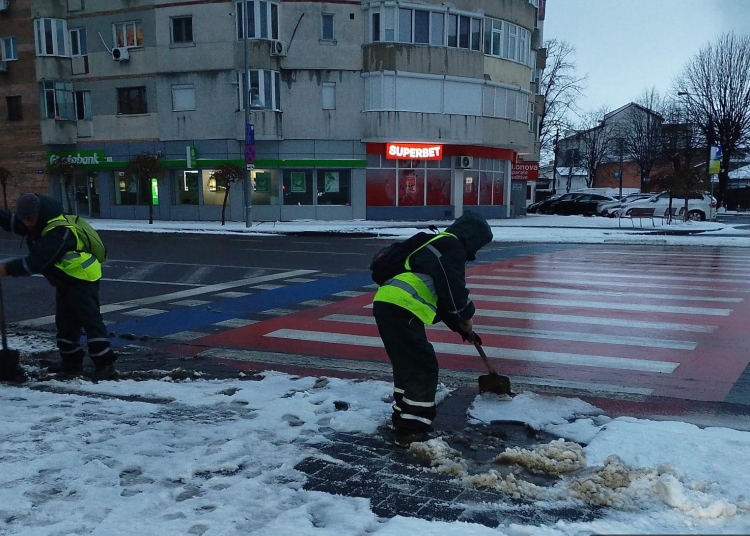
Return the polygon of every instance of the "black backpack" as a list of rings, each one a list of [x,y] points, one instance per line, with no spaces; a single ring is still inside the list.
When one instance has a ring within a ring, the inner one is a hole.
[[[370,269],[372,273],[372,280],[380,286],[397,275],[407,272],[405,265],[408,257],[417,250],[425,245],[438,235],[420,232],[404,241],[394,243],[382,249],[374,256],[370,265]]]

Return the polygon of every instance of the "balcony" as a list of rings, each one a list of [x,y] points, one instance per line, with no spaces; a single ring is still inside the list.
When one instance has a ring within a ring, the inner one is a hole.
[[[255,140],[279,140],[283,139],[282,119],[282,112],[278,111],[260,109],[258,110],[251,109],[249,113],[249,122],[254,124]],[[235,132],[236,139],[241,140],[245,140],[244,115],[244,111],[240,110],[237,114]]]
[[[460,49],[395,43],[372,43],[363,47],[363,71],[367,72],[382,71],[405,71],[418,73],[455,76],[480,79],[484,79],[484,55],[480,52]]]
[[[52,119],[42,119],[41,123],[42,143],[48,145],[54,145],[75,144],[77,140],[77,126],[75,121],[64,121]]]

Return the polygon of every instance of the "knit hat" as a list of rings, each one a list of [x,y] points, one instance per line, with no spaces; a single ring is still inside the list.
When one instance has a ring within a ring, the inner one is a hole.
[[[19,196],[16,202],[16,215],[20,218],[35,218],[38,216],[40,205],[40,200],[38,196],[32,193],[24,193]]]

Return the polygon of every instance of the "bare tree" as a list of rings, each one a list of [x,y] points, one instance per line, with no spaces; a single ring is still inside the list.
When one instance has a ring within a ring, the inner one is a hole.
[[[0,188],[2,188],[3,202],[5,209],[8,209],[7,193],[7,189],[8,185],[16,182],[13,172],[6,168],[0,167]]]
[[[160,178],[163,172],[163,167],[159,161],[159,157],[153,153],[145,152],[131,158],[126,168],[125,173],[136,177],[138,190],[142,193],[143,189],[147,192],[147,196],[149,200],[149,224],[153,224],[153,195],[151,195],[151,180]]]
[[[70,195],[70,191],[74,174],[80,167],[80,165],[72,161],[67,157],[53,157],[46,165],[45,171],[48,178],[55,177],[62,179],[61,183],[64,190],[64,199],[67,203],[67,210],[71,213],[77,213],[77,206],[74,208]]]
[[[705,136],[708,146],[717,143],[722,146],[722,157],[718,189],[716,196],[721,207],[727,187],[730,159],[750,142],[750,36],[739,36],[729,32],[702,48],[687,64],[675,83],[677,92],[685,97],[684,101],[690,120],[699,125]]]
[[[225,193],[222,208],[222,218],[221,223],[223,227],[225,224],[225,215],[231,184],[244,179],[245,174],[245,170],[241,167],[232,163],[225,163],[218,167],[218,169],[213,173],[213,177],[217,184],[217,187],[221,187],[225,188]]]
[[[540,115],[539,136],[541,151],[549,154],[553,149],[554,139],[556,132],[568,130],[570,126],[567,116],[568,112],[575,109],[577,100],[582,94],[586,86],[587,75],[579,76],[574,58],[575,48],[568,42],[555,39],[545,41],[545,46],[547,57],[545,67],[540,78],[540,89],[544,99],[543,109]]]
[[[615,127],[611,124],[601,120],[608,111],[603,108],[595,112],[586,114],[579,125],[575,136],[579,143],[582,166],[587,170],[587,186],[591,188],[597,170],[602,163],[606,162],[613,146],[615,135]]]
[[[623,151],[628,160],[635,163],[639,167],[640,181],[640,187],[642,191],[654,168],[662,157],[664,147],[662,126],[667,103],[654,87],[643,92],[635,106],[630,108],[624,121],[618,125],[617,137],[621,140]]]

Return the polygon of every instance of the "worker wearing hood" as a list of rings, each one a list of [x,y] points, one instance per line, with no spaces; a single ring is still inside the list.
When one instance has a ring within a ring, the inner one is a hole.
[[[385,282],[379,289],[374,298],[373,311],[381,338],[393,367],[394,387],[394,400],[392,418],[397,445],[407,447],[411,442],[423,440],[432,429],[432,422],[436,415],[435,395],[438,383],[438,364],[434,349],[427,339],[425,325],[443,321],[449,328],[465,337],[472,333],[472,318],[475,312],[465,281],[465,264],[476,259],[477,252],[492,240],[492,231],[485,219],[479,214],[470,212],[457,219],[453,224],[410,255],[406,263],[404,272]]]

